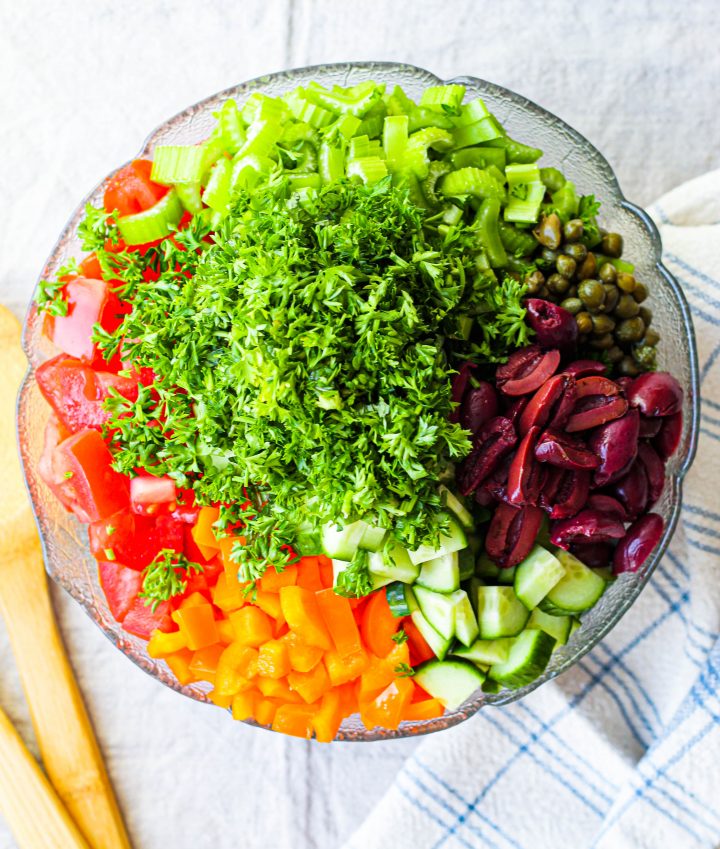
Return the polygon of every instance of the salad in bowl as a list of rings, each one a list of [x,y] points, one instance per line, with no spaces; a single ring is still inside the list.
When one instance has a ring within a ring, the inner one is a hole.
[[[622,232],[604,230],[601,203],[554,164],[542,165],[535,138],[513,138],[485,98],[461,82],[429,83],[409,91],[384,77],[381,65],[374,76],[336,86],[306,74],[301,84],[214,99],[213,126],[191,144],[162,139],[108,179],[73,228],[82,251],[39,283],[31,320],[55,350],[35,363],[33,380],[48,406],[44,444],[28,475],[84,526],[109,616],[181,688],[231,711],[233,717],[297,736],[332,742],[349,723],[380,736],[435,729],[470,714],[481,702],[515,697],[561,669],[568,651],[603,605],[613,610],[591,634],[596,641],[632,599],[615,584],[640,586],[672,529],[680,473],[676,453],[691,455],[686,380],[661,368],[664,341],[653,320],[653,290],[625,254]]]

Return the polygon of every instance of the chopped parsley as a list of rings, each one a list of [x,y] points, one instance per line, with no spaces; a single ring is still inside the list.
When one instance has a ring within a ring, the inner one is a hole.
[[[142,591],[138,594],[154,612],[160,603],[184,592],[187,586],[187,581],[191,572],[201,573],[204,567],[197,563],[189,561],[184,555],[172,549],[163,549],[146,568],[143,573]]]

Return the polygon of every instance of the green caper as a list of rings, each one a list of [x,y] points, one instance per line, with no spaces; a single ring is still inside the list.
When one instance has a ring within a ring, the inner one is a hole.
[[[617,272],[614,266],[609,262],[604,262],[600,267],[598,274],[600,280],[604,283],[615,283],[617,280]]]
[[[644,306],[640,306],[639,311],[639,315],[642,318],[647,328],[652,322],[653,316],[652,310],[648,307]]]
[[[557,259],[558,255],[558,251],[547,248],[543,248],[541,254],[541,258],[543,262],[550,265],[554,265]]]
[[[656,364],[657,351],[653,346],[639,345],[633,347],[632,354],[633,358],[638,365],[645,369],[653,369]]]
[[[577,273],[578,278],[581,280],[589,279],[594,277],[597,269],[597,261],[594,253],[588,252]]]
[[[612,284],[604,283],[605,294],[605,300],[603,306],[603,312],[610,313],[614,311],[618,302],[620,295],[620,293],[616,286]]]
[[[543,274],[540,270],[535,270],[526,276],[525,281],[528,294],[533,295],[537,294],[541,289],[545,281],[545,278]]]
[[[547,284],[543,284],[538,294],[539,297],[543,299],[550,299],[551,295],[550,291]]]
[[[569,288],[567,293],[568,297],[576,298],[578,295],[578,286],[574,284]]]
[[[569,280],[560,274],[554,273],[548,279],[547,284],[548,288],[552,293],[560,295],[564,294],[569,287]]]
[[[642,303],[648,296],[648,292],[647,288],[642,282],[637,282],[632,294],[637,303]]]
[[[623,294],[619,299],[614,311],[617,317],[624,319],[631,318],[639,314],[639,307],[637,303],[630,294]]]
[[[618,258],[622,255],[623,247],[623,240],[621,234],[610,232],[603,236],[601,243],[601,252],[604,254],[613,258]]]
[[[570,219],[563,228],[565,240],[569,242],[578,242],[582,237],[584,233],[584,225],[582,219]]]
[[[572,278],[575,273],[577,265],[575,259],[568,255],[560,253],[556,261],[556,267],[559,274],[568,279]]]
[[[607,350],[614,346],[615,342],[612,332],[606,334],[594,337],[589,342],[591,347],[598,350]]]
[[[533,230],[533,234],[539,243],[545,247],[552,249],[557,249],[561,242],[561,221],[559,217],[555,212],[542,217],[536,228]]]
[[[636,286],[636,281],[634,275],[623,272],[620,272],[617,276],[617,285],[624,293],[632,293]]]
[[[624,351],[616,345],[614,345],[606,351],[606,357],[610,363],[618,363],[624,357]]]
[[[577,315],[583,308],[583,303],[579,298],[575,297],[569,297],[561,302],[561,306],[573,315]]]
[[[639,375],[639,369],[635,362],[631,356],[626,355],[619,361],[618,368],[621,375],[632,377]]]
[[[562,249],[564,253],[570,256],[578,263],[582,263],[586,258],[588,251],[586,246],[580,242],[575,243],[565,244]]]
[[[593,325],[593,332],[597,335],[603,335],[612,332],[615,327],[615,321],[607,315],[599,314],[592,317]]]
[[[617,340],[622,343],[628,343],[637,342],[644,337],[645,327],[643,320],[638,316],[635,317],[622,320],[616,328],[615,333]]]
[[[592,330],[592,317],[589,312],[584,311],[576,314],[576,322],[578,327],[578,331],[582,334],[589,334]]]
[[[660,340],[660,334],[655,330],[650,328],[646,330],[646,333],[643,342],[644,345],[653,347],[657,345]]]
[[[603,286],[598,280],[592,279],[586,279],[580,285],[578,291],[579,297],[587,307],[598,308],[603,304],[605,296],[605,291]]]

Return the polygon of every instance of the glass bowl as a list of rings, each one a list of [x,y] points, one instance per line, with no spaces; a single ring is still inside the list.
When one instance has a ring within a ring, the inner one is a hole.
[[[672,372],[685,388],[684,429],[679,449],[669,462],[666,486],[655,509],[665,520],[665,534],[640,573],[622,575],[607,591],[597,606],[587,614],[567,645],[555,652],[546,673],[525,688],[490,695],[478,692],[459,708],[437,719],[403,723],[398,730],[366,730],[357,716],[344,720],[337,740],[370,741],[426,734],[458,724],[485,706],[497,706],[513,702],[564,671],[594,647],[628,610],[651,576],[673,533],[680,509],[682,479],[691,464],[695,450],[698,425],[698,367],[690,312],[681,288],[662,263],[660,237],[648,214],[625,199],[610,165],[586,139],[555,116],[516,93],[476,78],[461,77],[448,81],[465,84],[469,97],[481,96],[512,136],[544,150],[543,163],[560,167],[582,193],[594,193],[602,203],[601,220],[605,227],[623,234],[626,256],[636,265],[639,277],[650,287],[655,325],[662,334],[659,366]],[[34,369],[55,352],[41,334],[42,322],[32,304],[25,321],[23,344],[30,366],[19,396],[18,425],[22,461],[44,547],[45,562],[49,574],[79,602],[96,624],[127,657],[162,683],[198,701],[207,703],[206,684],[178,685],[164,661],[149,658],[144,641],[125,633],[111,616],[98,583],[95,562],[88,549],[86,529],[63,509],[36,473],[48,410],[35,382]],[[255,90],[276,96],[312,80],[345,86],[371,79],[402,86],[414,98],[426,87],[443,82],[429,72],[412,66],[388,63],[351,63],[309,67],[265,76],[215,94],[170,119],[151,134],[137,156],[150,156],[156,144],[188,144],[202,141],[212,129],[213,113],[229,96],[242,100]],[[75,232],[86,202],[100,203],[111,174],[81,201],[62,233],[39,277],[50,278],[63,263],[82,252]]]

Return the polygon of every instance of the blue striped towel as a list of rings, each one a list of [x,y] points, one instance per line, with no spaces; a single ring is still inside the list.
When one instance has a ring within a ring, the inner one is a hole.
[[[682,186],[662,198],[650,211],[661,229],[667,265],[683,285],[693,311],[699,348],[702,402],[701,436],[697,458],[686,482],[682,517],[671,546],[632,610],[598,646],[567,673],[512,706],[484,710],[468,722],[423,741],[401,771],[388,792],[344,849],[385,849],[390,846],[417,849],[702,849],[720,847],[720,434],[720,170]]]

